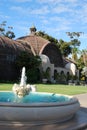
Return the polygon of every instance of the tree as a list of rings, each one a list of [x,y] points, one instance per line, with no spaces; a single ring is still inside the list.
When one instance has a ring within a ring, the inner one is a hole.
[[[76,62],[77,62],[78,58],[77,53],[79,53],[79,51],[77,47],[74,47],[72,50],[72,60]]]
[[[47,34],[43,31],[38,31],[36,34],[48,40],[52,43],[58,44],[58,40],[51,36]]]
[[[58,45],[61,52],[64,57],[67,57],[71,52],[71,48],[68,42],[66,42],[61,39],[59,41],[59,45]]]
[[[77,61],[77,64],[80,69],[84,68],[84,66],[87,66],[87,50],[85,49],[81,50],[79,52],[79,57]]]
[[[66,32],[66,34],[70,37],[71,41],[69,43],[72,49],[72,58],[75,62],[77,59],[78,46],[80,46],[81,42],[77,39],[81,36],[82,32]]]
[[[87,67],[84,67],[82,73],[83,74],[87,77]]]
[[[86,67],[87,65],[87,50],[85,49],[84,48],[81,52],[84,64],[85,64]]]
[[[13,31],[12,32],[13,27],[9,26],[8,26],[6,31],[6,23],[8,22],[4,21],[0,24],[0,34],[1,36],[5,36],[11,39],[15,38],[15,35]]]
[[[21,70],[23,66],[24,67],[26,68],[27,78],[28,78],[27,81],[30,82],[37,82],[38,80],[38,74],[39,76],[38,72],[39,74],[38,69],[41,63],[41,61],[40,57],[36,55],[37,56],[34,56],[31,54],[27,52],[21,52],[19,56],[17,57],[16,62],[16,66],[19,67],[17,68]]]
[[[56,44],[60,50],[63,56],[68,56],[71,52],[71,48],[68,42],[66,42],[61,39],[59,41],[55,38],[51,36],[50,36],[43,31],[44,32],[40,31],[36,33],[38,35],[48,40],[52,43]]]
[[[77,62],[77,66],[80,71],[84,66],[84,63],[82,59],[82,57],[80,57]]]
[[[79,72],[81,78],[82,77],[84,76],[85,78],[85,73],[82,73],[85,71],[83,71],[85,66],[86,68],[87,66],[87,50],[85,49],[83,50],[79,50],[79,59],[78,57],[76,64],[77,62],[77,67],[78,67],[80,74]],[[87,76],[86,79],[87,81]]]
[[[0,35],[4,35],[6,23],[6,21],[3,21],[0,25]]]
[[[84,67],[82,71],[82,74],[85,75],[85,80],[87,84],[87,67]]]
[[[80,37],[83,32],[66,32],[67,35],[72,39],[76,37]]]

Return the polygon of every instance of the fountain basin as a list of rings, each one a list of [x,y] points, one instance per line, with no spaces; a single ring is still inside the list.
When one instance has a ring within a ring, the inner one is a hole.
[[[33,102],[29,103],[17,102],[9,102],[9,99],[8,102],[0,102],[0,121],[8,121],[21,122],[38,123],[49,123],[62,122],[67,120],[73,117],[80,107],[80,105],[77,98],[75,98],[71,96],[64,96],[69,100],[60,102],[55,101],[53,103],[52,101],[50,102]],[[56,94],[56,96],[60,96],[62,95]],[[52,94],[50,93],[50,95],[54,95]],[[42,94],[44,93],[39,93]],[[36,91],[35,93],[37,93]],[[48,94],[47,92],[46,94]]]

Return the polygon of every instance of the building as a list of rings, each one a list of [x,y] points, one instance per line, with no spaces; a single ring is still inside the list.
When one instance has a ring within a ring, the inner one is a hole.
[[[28,51],[29,53],[31,52],[30,47],[26,47],[23,43],[22,45],[21,43],[14,40],[12,40],[6,37],[2,36],[0,36],[0,81],[8,81],[17,80],[18,75],[19,73],[19,69],[18,71],[15,65],[15,61],[17,56],[23,51]]]
[[[19,52],[26,51],[33,54],[34,55],[39,55],[41,57],[42,61],[42,66],[40,68],[41,71],[45,71],[47,70],[50,74],[49,80],[52,82],[54,82],[56,79],[56,74],[58,73],[67,75],[72,74],[70,75],[75,75],[77,70],[75,64],[63,58],[59,49],[54,43],[49,43],[51,42],[41,37],[36,34],[36,29],[34,26],[30,28],[30,35],[21,37],[15,40],[11,40],[11,39],[1,36],[0,39],[0,80],[6,79],[7,80],[12,79],[10,80],[16,79],[16,76],[17,74],[15,70],[15,65],[14,65],[16,57],[21,53]]]

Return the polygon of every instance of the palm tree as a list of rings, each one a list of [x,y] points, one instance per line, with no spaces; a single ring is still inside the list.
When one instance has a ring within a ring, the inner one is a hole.
[[[78,58],[78,55],[77,55],[79,52],[78,48],[74,47],[72,50],[72,60],[76,62],[77,62]]]
[[[82,51],[83,61],[86,67],[87,65],[87,50],[85,49],[83,50]]]

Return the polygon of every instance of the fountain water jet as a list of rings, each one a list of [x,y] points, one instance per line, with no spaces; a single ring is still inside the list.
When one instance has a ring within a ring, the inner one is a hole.
[[[21,97],[20,98],[25,96],[29,94],[30,90],[31,91],[35,92],[36,90],[36,86],[34,85],[27,84],[26,86],[26,81],[27,79],[25,71],[25,67],[22,68],[21,80],[19,86],[18,84],[14,84],[13,88],[13,92],[17,94],[19,96],[17,97]]]
[[[26,86],[26,82],[27,78],[25,74],[25,67],[23,67],[22,72],[21,79],[20,86],[24,86],[22,87]]]

